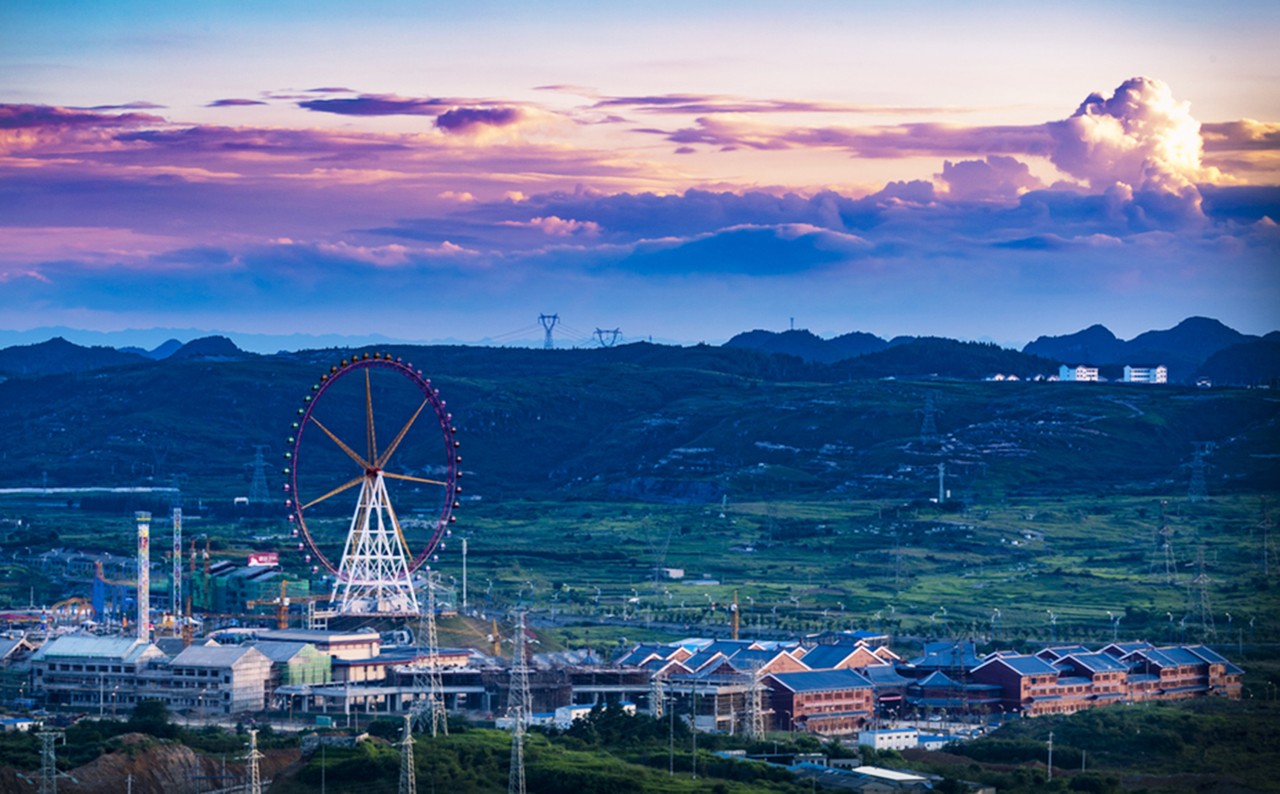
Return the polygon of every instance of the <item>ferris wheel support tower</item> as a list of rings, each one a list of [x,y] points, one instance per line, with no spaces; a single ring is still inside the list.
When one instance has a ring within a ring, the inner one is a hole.
[[[410,574],[406,550],[381,470],[366,474],[352,519],[331,600],[340,614],[418,614],[420,609]]]

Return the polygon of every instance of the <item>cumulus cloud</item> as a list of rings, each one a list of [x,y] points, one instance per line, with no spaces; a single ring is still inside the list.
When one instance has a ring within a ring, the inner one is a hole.
[[[504,221],[501,225],[530,228],[540,230],[546,235],[559,237],[580,236],[594,237],[600,233],[601,229],[600,225],[593,221],[582,221],[561,218],[557,216],[535,217],[527,221]]]
[[[1055,145],[1049,158],[1059,169],[1099,189],[1119,181],[1140,190],[1152,189],[1178,191],[1193,187],[1204,176],[1201,163],[1202,145],[1199,123],[1191,116],[1189,103],[1176,100],[1169,86],[1158,80],[1136,76],[1122,83],[1108,99],[1096,93],[1089,96],[1069,119],[1047,125]]]
[[[936,176],[947,184],[950,197],[962,200],[1012,199],[1027,191],[1044,187],[1040,179],[1031,174],[1029,166],[1012,157],[997,155],[992,155],[983,160],[968,160],[955,163],[948,161],[944,162],[943,172]]]

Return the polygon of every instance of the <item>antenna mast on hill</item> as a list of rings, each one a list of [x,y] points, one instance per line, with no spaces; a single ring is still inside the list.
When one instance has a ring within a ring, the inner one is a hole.
[[[615,346],[620,336],[620,329],[604,329],[596,328],[594,333],[601,347],[608,348]]]
[[[1159,524],[1154,534],[1154,545],[1149,569],[1149,573],[1159,578],[1159,570],[1163,566],[1163,581],[1167,584],[1177,584],[1176,562],[1173,549],[1172,539],[1174,531],[1168,524],[1166,516],[1167,500],[1161,500]]]
[[[544,349],[550,350],[554,348],[553,333],[553,328],[558,324],[559,320],[558,314],[539,314],[539,321],[545,330]]]

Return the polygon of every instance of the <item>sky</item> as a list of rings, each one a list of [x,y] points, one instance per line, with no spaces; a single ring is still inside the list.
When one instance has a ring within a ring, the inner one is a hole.
[[[540,314],[557,314],[559,344],[590,344],[594,329],[620,329],[622,339],[720,343],[742,330],[804,328],[827,337],[853,331],[993,340],[1009,346],[1102,323],[1124,339],[1198,314],[1256,335],[1280,329],[1280,150],[1280,5],[1273,2],[869,3],[658,2],[196,2],[11,0],[0,5],[0,330],[186,328],[246,334],[380,335],[401,340],[512,344],[541,341]]]

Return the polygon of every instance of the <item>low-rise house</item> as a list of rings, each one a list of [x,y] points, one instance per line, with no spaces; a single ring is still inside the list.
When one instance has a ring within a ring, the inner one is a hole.
[[[265,708],[272,667],[271,659],[252,646],[197,646],[193,645],[172,659],[167,666],[167,681],[157,681],[157,695],[168,702],[172,710],[194,710],[201,716],[255,713]]]
[[[859,730],[872,716],[874,708],[874,692],[870,680],[851,670],[842,670],[783,673],[766,676],[764,680],[770,691],[770,701],[777,729],[805,731],[827,735],[850,734]]]
[[[32,694],[51,706],[62,706],[103,711],[122,709],[130,710],[139,697],[139,676],[152,665],[167,658],[154,644],[132,637],[68,634],[49,640],[31,655]]]
[[[1006,713],[1015,713],[1030,716],[1059,712],[1061,698],[1058,689],[1059,670],[1039,657],[1027,655],[1005,656],[993,655],[973,669],[971,673],[972,680],[979,683],[999,685],[1003,691],[998,705]]]

